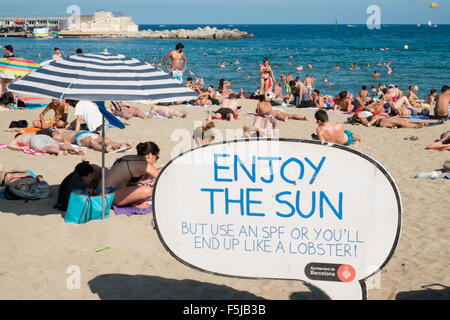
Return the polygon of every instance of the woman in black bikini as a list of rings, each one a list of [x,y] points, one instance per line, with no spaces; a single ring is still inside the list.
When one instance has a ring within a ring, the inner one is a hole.
[[[124,206],[128,205],[143,208],[148,207],[148,199],[152,196],[154,179],[158,176],[160,169],[154,166],[155,162],[159,159],[159,148],[154,142],[146,142],[137,144],[137,155],[133,155],[125,156],[116,160],[111,168],[106,172],[105,181],[105,187],[112,187],[116,189],[116,193],[113,204],[117,206]]]
[[[270,66],[268,58],[264,58],[263,60],[263,64],[260,65],[260,89],[259,93],[260,95],[272,90],[272,86],[269,86],[269,80],[271,77],[273,85],[275,82],[275,78],[272,70]]]

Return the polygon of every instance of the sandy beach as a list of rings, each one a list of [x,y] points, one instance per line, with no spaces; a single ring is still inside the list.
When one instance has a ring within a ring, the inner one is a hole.
[[[58,157],[49,155],[32,155],[1,148],[0,161],[5,163],[7,169],[28,169],[43,175],[52,187],[53,196],[47,199],[29,202],[0,200],[0,299],[277,299],[326,299],[322,293],[301,281],[260,279],[241,279],[214,275],[195,270],[179,262],[166,251],[152,226],[152,215],[134,216],[115,215],[112,210],[108,219],[80,225],[65,223],[61,212],[53,208],[60,183],[82,159],[101,165],[101,153],[90,149],[87,156],[70,155]],[[381,273],[378,288],[369,289],[369,299],[450,299],[449,234],[450,181],[443,179],[413,179],[418,172],[440,169],[446,160],[450,160],[448,152],[425,150],[426,146],[450,128],[448,123],[420,129],[393,129],[343,125],[363,138],[363,142],[351,146],[375,159],[383,165],[393,177],[401,193],[403,208],[403,225],[399,244],[391,260]],[[130,140],[156,142],[161,150],[158,164],[163,165],[171,159],[171,152],[180,142],[171,138],[175,129],[185,129],[192,135],[194,122],[205,121],[207,108],[180,106],[175,108],[188,113],[187,119],[130,119],[124,130],[113,128],[106,130],[107,136],[118,142]],[[285,123],[278,122],[280,137],[309,139],[315,131],[314,109],[284,108],[286,112],[307,115],[312,122],[290,120]],[[0,143],[7,144],[15,134],[5,131],[11,121],[24,119],[30,122],[38,117],[42,109],[0,112]],[[245,114],[254,112],[257,100],[239,100],[242,110],[238,120],[232,122],[216,121],[216,127],[224,133],[227,128],[237,129],[254,121]],[[67,289],[68,267],[79,266],[81,277],[80,289]],[[331,122],[346,122],[347,114],[329,113]],[[111,153],[106,155],[106,167],[110,166],[121,154]],[[107,244],[111,249],[95,252],[92,248]],[[70,108],[69,121],[74,119],[73,108]],[[133,103],[147,112],[149,107]],[[416,135],[416,141],[404,139]]]

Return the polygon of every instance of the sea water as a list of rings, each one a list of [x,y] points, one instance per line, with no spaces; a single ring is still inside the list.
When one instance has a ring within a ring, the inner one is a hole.
[[[247,92],[255,92],[259,86],[259,67],[264,57],[268,57],[277,81],[282,73],[292,75],[303,80],[307,74],[316,78],[316,87],[323,93],[336,94],[343,89],[357,94],[362,85],[377,87],[379,83],[386,84],[397,84],[402,90],[416,84],[419,88],[419,96],[424,98],[433,87],[439,92],[443,85],[449,85],[450,73],[450,25],[440,25],[436,27],[409,25],[382,25],[380,29],[369,29],[365,25],[211,25],[210,27],[237,29],[253,34],[253,38],[217,40],[171,39],[81,39],[51,38],[45,39],[11,38],[0,38],[0,45],[12,44],[17,56],[39,62],[51,59],[54,47],[58,47],[69,56],[78,48],[82,48],[85,52],[103,52],[106,47],[110,53],[119,53],[149,62],[162,62],[161,68],[166,71],[161,59],[181,41],[184,45],[184,50],[188,63],[184,78],[197,76],[204,78],[206,85],[213,85],[216,89],[220,79],[232,80],[231,90],[238,91],[241,87]],[[206,25],[141,25],[140,29],[162,30],[167,29],[195,29]],[[388,63],[390,60],[393,71],[388,75],[386,66],[377,66],[377,62]],[[381,75],[377,80],[370,76],[376,69]],[[351,63],[356,63],[361,70],[350,70]],[[332,68],[337,64],[343,67],[340,71]],[[299,72],[295,69],[299,65],[303,65],[303,71]],[[221,68],[220,64],[226,60],[226,68]],[[308,63],[312,65],[312,69],[305,68]],[[327,83],[322,80],[325,76],[329,79]],[[406,44],[409,50],[403,49]],[[237,71],[239,66],[243,72]]]

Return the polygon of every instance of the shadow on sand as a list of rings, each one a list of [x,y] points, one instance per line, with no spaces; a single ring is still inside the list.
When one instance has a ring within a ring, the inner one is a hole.
[[[421,286],[424,290],[409,291],[399,292],[396,296],[396,300],[450,300],[450,287],[440,284],[432,284],[428,285]]]
[[[57,197],[58,193],[59,185],[50,185],[51,191],[51,195],[49,198],[36,200],[8,200],[4,198],[0,199],[0,212],[7,213],[12,213],[18,215],[30,215],[43,216],[52,214],[56,214],[61,216],[65,213],[57,209],[53,208],[57,201]]]
[[[188,279],[183,280],[169,279],[156,276],[116,274],[105,274],[94,278],[88,282],[88,284],[92,292],[98,294],[100,299],[111,300],[115,299],[120,300],[127,300],[131,299],[136,300],[263,300],[265,299],[246,291],[240,291],[225,285],[220,285]],[[324,296],[319,290],[319,296],[317,290],[311,286],[312,292],[299,292],[291,295],[291,299],[305,299],[310,300],[323,298]]]

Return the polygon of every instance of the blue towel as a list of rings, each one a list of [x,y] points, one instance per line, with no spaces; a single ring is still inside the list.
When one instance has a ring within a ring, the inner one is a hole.
[[[447,121],[445,120],[450,120],[450,116],[449,116],[445,118],[433,116],[423,115],[411,115],[411,119],[431,120],[442,120]]]
[[[29,103],[28,103],[23,107],[18,107],[18,109],[36,109],[46,107],[48,104]]]

